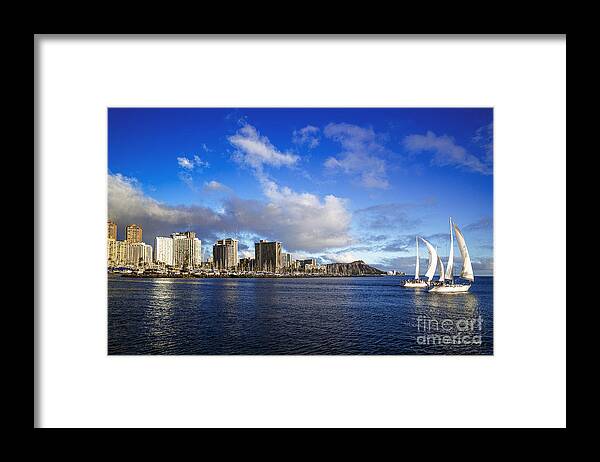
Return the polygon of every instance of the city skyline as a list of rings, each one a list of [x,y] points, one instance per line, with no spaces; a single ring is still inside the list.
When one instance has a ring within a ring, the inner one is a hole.
[[[454,217],[468,237],[475,271],[480,275],[493,273],[492,222],[492,109],[109,109],[109,218],[122,223],[141,223],[150,243],[158,236],[167,236],[176,229],[192,229],[203,242],[203,249],[210,249],[219,240],[230,238],[238,240],[239,258],[254,257],[254,243],[262,239],[281,241],[285,251],[299,258],[316,258],[320,264],[361,260],[382,269],[408,272],[414,265],[414,236],[428,237],[447,256],[448,215]]]
[[[169,268],[177,271],[187,267],[191,269],[242,271],[260,271],[277,272],[281,269],[308,270],[323,268],[332,263],[366,263],[369,267],[368,263],[361,260],[342,262],[323,261],[319,258],[294,255],[283,251],[284,247],[282,242],[262,239],[254,243],[254,253],[238,258],[238,240],[230,238],[219,239],[212,246],[212,251],[202,246],[194,231],[176,231],[167,236],[155,236],[153,246],[137,239],[142,234],[143,226],[136,224],[125,225],[126,240],[118,240],[117,225],[113,220],[108,219],[107,247],[109,268],[121,267],[137,269],[146,267],[151,273],[155,270]],[[410,271],[375,268],[391,274],[415,274]],[[421,268],[430,263],[429,256],[423,257],[423,251],[419,254]],[[459,267],[462,263],[462,258],[459,254],[452,257]],[[133,227],[136,231],[133,241],[130,237],[129,229]],[[490,274],[483,273],[479,276],[489,276]],[[186,240],[190,243],[182,246]],[[268,256],[265,262],[265,251]],[[419,272],[420,277],[425,273]]]
[[[203,250],[209,250],[202,247],[201,240],[197,239],[195,231],[175,231],[166,236],[155,236],[153,246],[142,241],[143,226],[139,224],[129,224],[125,226],[125,239],[119,240],[118,225],[115,221],[108,219],[107,246],[109,266],[128,265],[138,265],[137,257],[127,263],[128,255],[120,261],[116,261],[117,245],[138,245],[149,248],[145,253],[147,258],[141,263],[148,264],[163,263],[173,267],[181,267],[185,260],[177,255],[177,243],[186,238],[192,241],[188,254],[194,255],[192,266],[200,267],[204,263],[210,262],[214,264],[214,269],[237,270],[240,260],[258,260],[257,267],[266,269],[268,268],[289,267],[293,261],[297,261],[303,266],[305,262],[310,261],[315,267],[318,260],[314,258],[304,259],[294,259],[292,254],[283,252],[282,242],[276,241],[269,241],[262,239],[254,243],[254,254],[240,259],[238,255],[238,240],[230,238],[219,239],[212,246],[212,253],[206,258],[201,257]],[[259,248],[274,245],[278,248],[275,252],[271,251],[273,263],[272,265],[266,265],[260,262],[263,253]],[[127,247],[125,247],[125,254],[128,252]],[[130,230],[135,230],[133,234]]]

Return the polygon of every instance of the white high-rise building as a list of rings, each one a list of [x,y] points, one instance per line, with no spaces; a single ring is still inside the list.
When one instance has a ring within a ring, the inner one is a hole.
[[[137,243],[129,243],[127,247],[127,263],[136,266],[141,266],[152,263],[152,246],[149,245],[142,242]]]
[[[172,237],[155,237],[154,254],[154,261],[158,263],[162,263],[166,265],[172,266],[174,263],[173,245],[174,241]]]
[[[115,244],[116,249],[115,250],[115,261],[117,265],[127,265],[128,251],[129,243],[125,241],[116,241]]]
[[[202,265],[202,257],[201,244],[201,240],[197,238],[193,238],[193,264],[194,268],[200,268]]]
[[[173,263],[175,267],[199,268],[201,265],[201,241],[196,236],[195,232],[188,231],[181,233],[176,233],[172,234],[173,244]]]

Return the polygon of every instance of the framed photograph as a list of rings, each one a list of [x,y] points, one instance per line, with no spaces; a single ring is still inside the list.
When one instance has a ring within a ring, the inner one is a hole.
[[[164,36],[34,36],[35,227],[34,424],[36,428],[106,427],[129,428],[297,428],[566,427],[566,283],[552,283],[552,291],[540,286],[540,270],[566,268],[566,36],[297,36]]]
[[[273,355],[399,355],[409,354],[488,355],[493,354],[493,108],[108,108],[108,207],[107,230],[108,304],[108,354]]]

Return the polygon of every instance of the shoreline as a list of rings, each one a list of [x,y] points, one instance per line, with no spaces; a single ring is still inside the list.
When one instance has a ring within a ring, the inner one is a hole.
[[[338,278],[361,277],[377,277],[390,276],[386,274],[357,274],[353,275],[319,274],[293,275],[277,274],[255,275],[210,275],[206,274],[196,275],[191,274],[179,275],[145,274],[123,273],[108,273],[109,276],[115,276],[138,279],[160,279],[164,278],[169,279],[204,279],[208,278],[213,279],[227,279],[231,278],[240,279],[279,279],[284,278],[288,279],[305,278]]]

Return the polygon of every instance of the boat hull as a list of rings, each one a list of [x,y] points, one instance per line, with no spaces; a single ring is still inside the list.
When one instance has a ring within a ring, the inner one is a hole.
[[[468,292],[471,286],[470,284],[454,284],[452,285],[444,285],[432,287],[428,292],[433,293],[450,294],[459,293],[463,293]]]
[[[428,287],[428,284],[424,281],[415,282],[413,281],[408,281],[403,284],[403,287],[410,288],[424,288]]]

